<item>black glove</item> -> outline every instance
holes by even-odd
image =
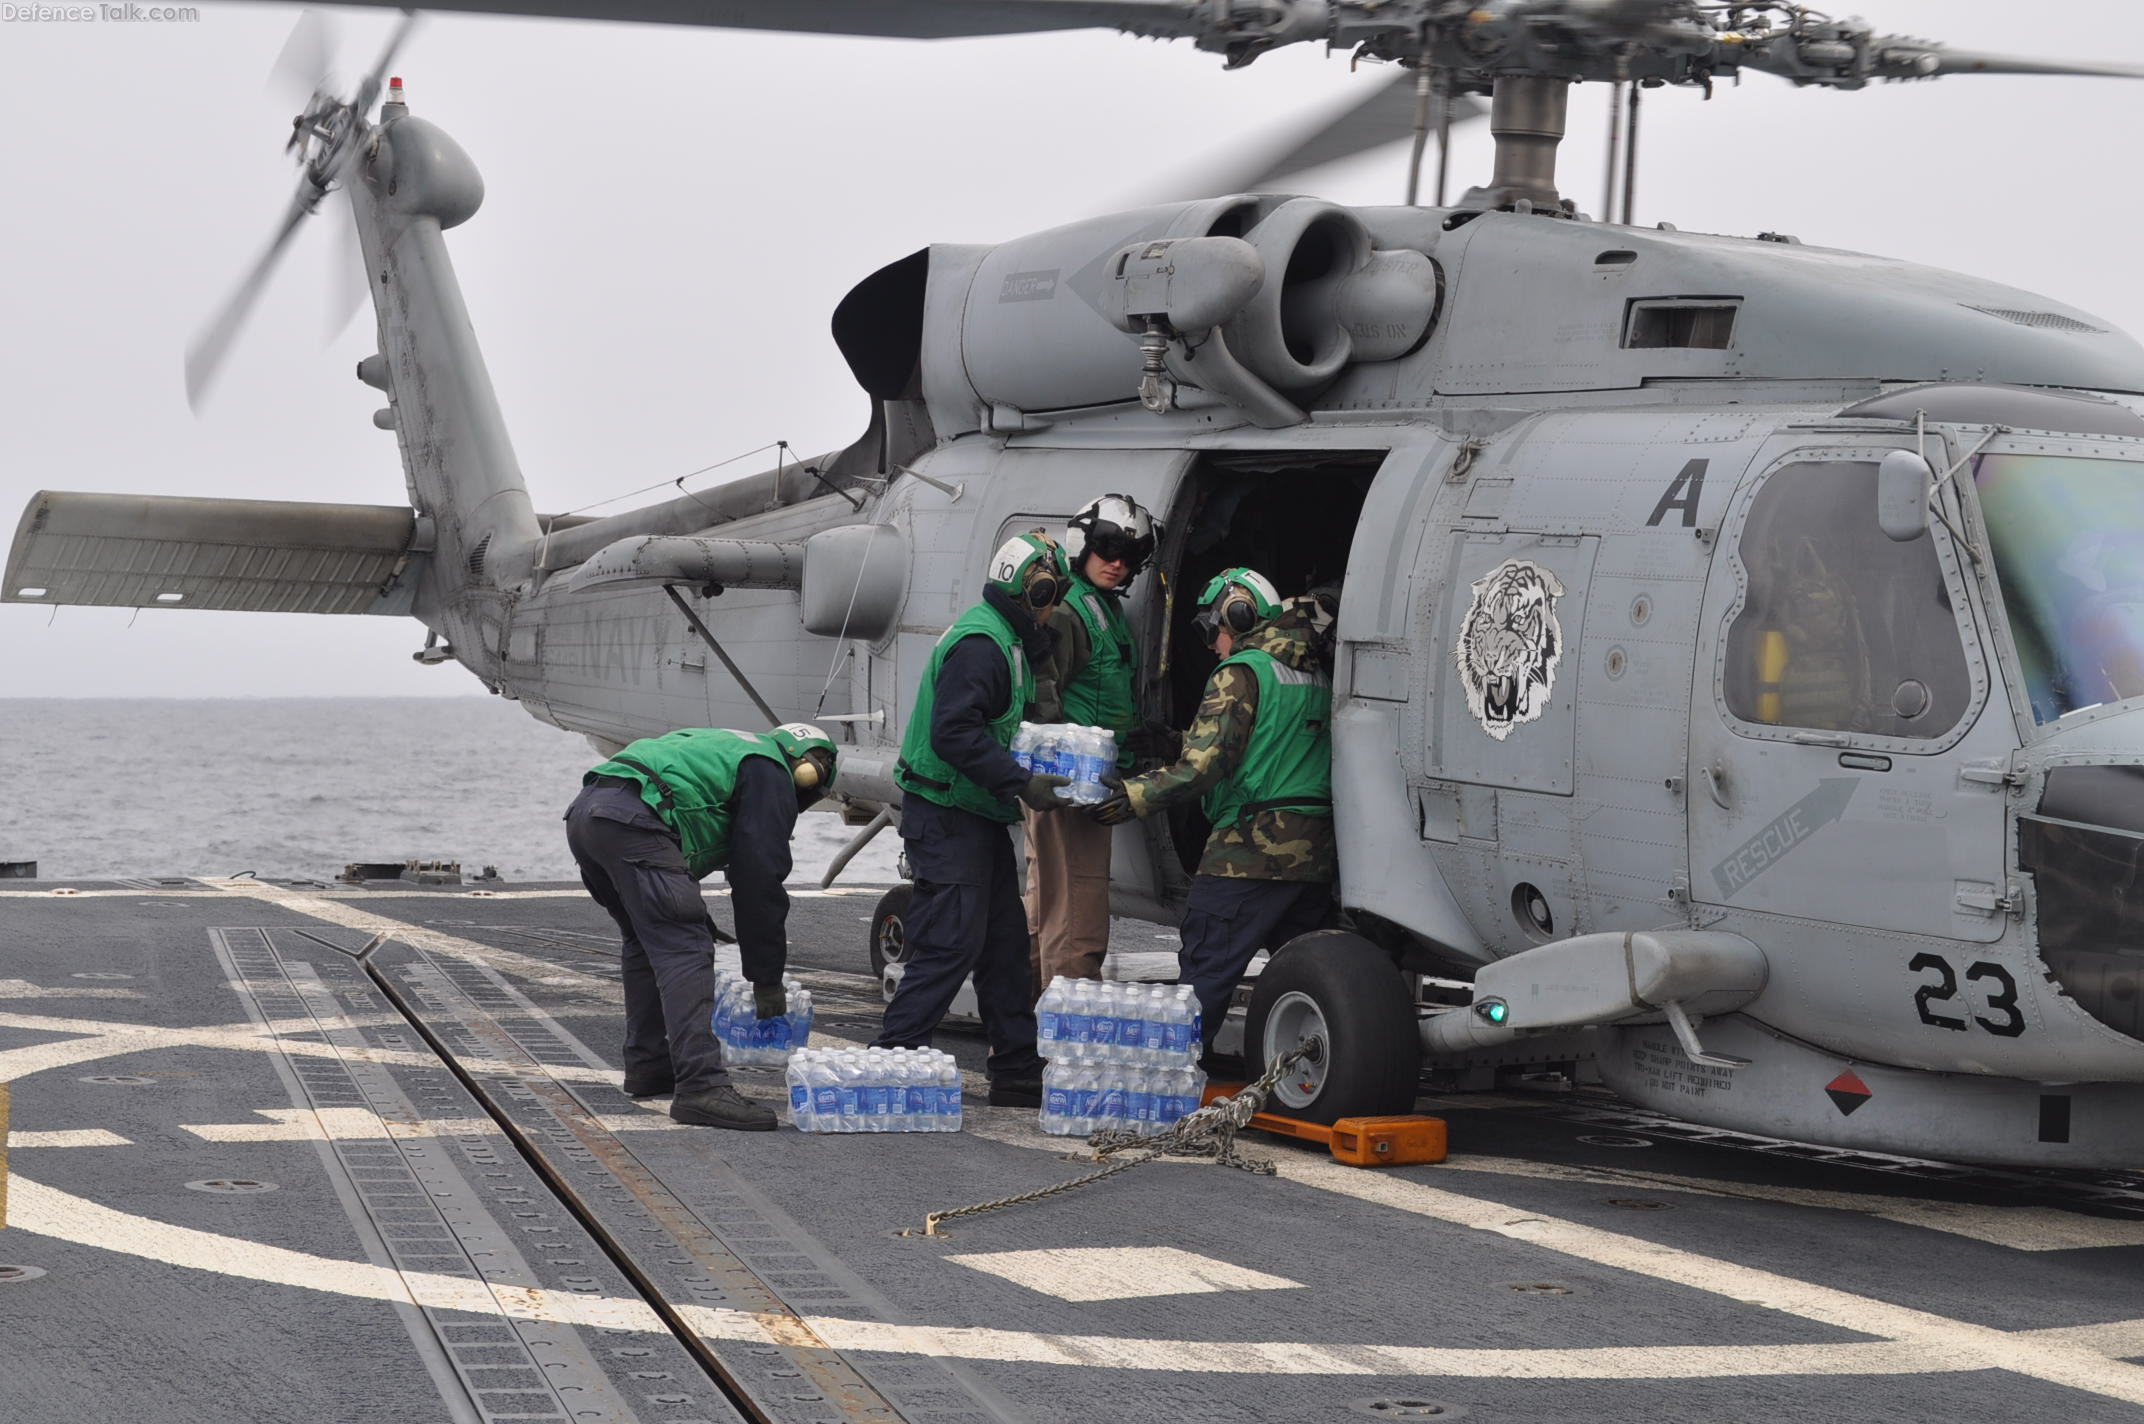
[[[1125,790],[1122,778],[1112,773],[1101,778],[1101,784],[1110,790],[1110,795],[1102,801],[1085,808],[1090,818],[1103,825],[1116,825],[1135,819],[1136,813]]]
[[[756,1013],[756,1017],[761,1020],[786,1016],[787,1010],[786,992],[780,980],[769,983],[754,983],[753,987]]]
[[[1069,804],[1055,794],[1057,789],[1071,784],[1071,778],[1048,773],[1033,773],[1018,793],[1020,800],[1029,807],[1038,811],[1054,811],[1063,809]]]
[[[1182,732],[1159,722],[1149,721],[1128,733],[1126,739],[1126,748],[1135,760],[1144,763],[1173,763],[1181,756]]]

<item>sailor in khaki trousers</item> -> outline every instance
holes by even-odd
[[[1157,545],[1158,525],[1128,496],[1109,494],[1089,503],[1070,519],[1063,544],[1071,570],[1071,589],[1052,617],[1059,641],[1049,664],[1039,670],[1032,720],[1104,727],[1117,735],[1120,771],[1134,766],[1132,742],[1140,723],[1134,689],[1137,653],[1121,604],[1130,584]],[[1109,935],[1109,860],[1113,829],[1080,815],[1026,814],[1029,875],[1026,901],[1035,994],[1056,977],[1100,979]]]

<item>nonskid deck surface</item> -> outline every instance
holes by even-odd
[[[576,887],[369,891],[153,879],[0,890],[0,1078],[13,1089],[9,1226],[0,1236],[0,1419],[107,1420],[1215,1420],[1433,1416],[1523,1420],[2144,1418],[2144,1203],[2137,1180],[1970,1172],[1695,1130],[1588,1095],[1424,1099],[1450,1122],[1455,1155],[1445,1165],[1366,1172],[1276,1140],[1249,1144],[1279,1164],[1276,1178],[1170,1161],[1045,1200],[954,1222],[947,1238],[911,1236],[928,1212],[1045,1187],[1083,1170],[1025,1111],[983,1106],[979,1033],[943,1032],[971,1086],[961,1135],[738,1135],[680,1127],[617,1088],[618,989],[608,922]],[[792,959],[819,999],[821,1039],[865,1041],[878,1016],[863,949],[877,887],[796,896]],[[1155,927],[1124,922],[1117,947],[1166,951]],[[751,1073],[745,1091],[779,1101],[777,1075]]]

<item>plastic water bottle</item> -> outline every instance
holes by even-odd
[[[791,1058],[785,1073],[785,1079],[788,1090],[793,1123],[799,1131],[808,1132],[816,1131],[812,1119],[812,1095],[806,1076],[803,1055],[796,1055]]]
[[[1119,1061],[1119,1044],[1122,1025],[1116,984],[1102,983],[1095,985],[1092,994],[1093,1005],[1089,1020],[1088,1051],[1095,1060],[1105,1063]]]
[[[1069,739],[1074,755],[1073,786],[1067,790],[1070,799],[1079,804],[1097,804],[1106,798],[1107,793],[1100,779],[1114,768],[1113,735],[1101,728],[1089,726],[1073,726]],[[1105,761],[1105,742],[1109,752]]]
[[[1119,1061],[1129,1064],[1144,1064],[1148,1059],[1146,1040],[1147,1027],[1145,1010],[1146,994],[1144,988],[1136,984],[1119,984],[1111,986],[1116,990],[1117,1005]]]
[[[1036,1009],[1038,1050],[1046,1057],[1058,1056],[1052,1050],[1057,1049],[1063,1040],[1062,1014],[1072,985],[1064,975],[1053,978],[1038,1002]]]
[[[941,1132],[960,1132],[962,1125],[962,1089],[959,1069],[951,1055],[938,1051],[933,1076],[935,1081],[937,1130]]]
[[[1199,1014],[1192,985],[1178,985],[1174,993],[1167,1023],[1166,1049],[1170,1057],[1188,1059],[1194,1056],[1202,1046],[1199,1033]]]
[[[1041,1130],[1052,1135],[1070,1135],[1073,1131],[1073,1093],[1072,1080],[1075,1070],[1070,1060],[1060,1058],[1051,1062],[1045,1070],[1043,1081],[1043,1101],[1040,1120]]]
[[[890,1119],[892,1108],[891,1067],[883,1050],[872,1049],[865,1053],[865,1074],[861,1095],[865,1118],[865,1131],[884,1132],[891,1129]]]
[[[1078,1055],[1089,1051],[1092,1043],[1093,1021],[1097,1011],[1097,986],[1095,981],[1080,979],[1069,982],[1065,1004],[1061,1011],[1061,1034],[1069,1054]]]
[[[1136,1012],[1140,1020],[1141,1052],[1140,1061],[1151,1066],[1165,1066],[1168,1061],[1167,1034],[1170,997],[1162,985],[1148,985],[1138,992]]]
[[[1030,771],[1039,774],[1062,774],[1059,770],[1059,763],[1061,740],[1061,724],[1037,724],[1031,748]]]
[[[1012,756],[1022,769],[1031,773],[1035,772],[1035,752],[1039,731],[1036,724],[1022,720],[1009,747]]]
[[[844,1131],[839,1079],[833,1055],[825,1052],[813,1052],[804,1069],[806,1082],[811,1092],[813,1132]]]
[[[1153,1099],[1154,1071],[1140,1064],[1132,1064],[1124,1069],[1125,1126],[1128,1130],[1144,1135],[1151,1135],[1155,1130],[1156,1114]]]
[[[1097,1130],[1097,1109],[1101,1095],[1101,1079],[1099,1066],[1089,1061],[1075,1061],[1071,1078],[1072,1121],[1075,1134],[1083,1136],[1090,1135]]]

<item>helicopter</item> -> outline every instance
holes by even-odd
[[[389,80],[393,46],[351,96],[319,91],[292,127],[303,175],[273,252],[332,191],[351,205],[380,338],[356,376],[381,394],[409,486],[406,507],[39,493],[23,516],[0,595],[6,602],[410,613],[431,631],[419,661],[460,663],[497,692],[605,749],[680,725],[753,726],[809,716],[842,729],[840,793],[867,836],[897,819],[892,757],[926,652],[967,601],[988,550],[1111,489],[1157,510],[1169,532],[1128,608],[1142,648],[1141,711],[1181,724],[1207,672],[1184,591],[1239,563],[1290,589],[1339,584],[1334,786],[1347,926],[1283,948],[1254,983],[1244,1033],[1253,1066],[1309,1044],[1275,1094],[1311,1120],[1407,1110],[1425,1069],[1467,1084],[1582,1060],[1629,1100],[1728,1130],[1917,1156],[2034,1166],[2127,1167],[2144,1120],[2144,1029],[2126,899],[2144,834],[2144,740],[2125,483],[2144,440],[2144,350],[2092,314],[1995,283],[1766,234],[1738,239],[1587,219],[1556,184],[1571,85],[1610,85],[1630,132],[1650,87],[1714,85],[1751,70],[1819,89],[1977,73],[2140,74],[1946,49],[1786,5],[1634,0],[911,4],[710,6],[707,23],[913,35],[1103,26],[1188,41],[1238,67],[1291,44],[1332,44],[1395,67],[1415,92],[1419,156],[1460,95],[1487,93],[1496,172],[1455,199],[1371,209],[1281,193],[1237,193],[1084,220],[991,246],[934,246],[888,262],[834,308],[833,331],[874,419],[847,447],[623,514],[539,519],[519,470],[442,238],[482,203],[476,165]],[[1112,863],[1118,912],[1172,922],[1205,828],[1191,814],[1120,829]],[[251,277],[191,358],[190,384],[204,386],[259,286]]]

